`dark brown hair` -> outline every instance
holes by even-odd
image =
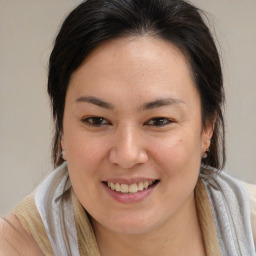
[[[77,69],[92,50],[107,40],[132,35],[144,35],[146,34],[166,40],[174,44],[187,55],[197,88],[200,94],[202,109],[202,121],[204,126],[208,120],[216,117],[215,127],[207,158],[201,160],[205,165],[214,167],[218,169],[222,169],[225,162],[225,135],[223,113],[224,92],[221,66],[218,52],[211,34],[202,17],[203,12],[184,0],[88,0],[83,2],[69,14],[63,23],[55,41],[55,45],[51,54],[49,63],[48,92],[51,99],[53,116],[55,123],[55,134],[53,144],[53,160],[55,166],[59,166],[63,161],[61,154],[61,147],[60,143],[63,126],[63,117],[66,93],[72,73]]]

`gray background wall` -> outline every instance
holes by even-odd
[[[6,214],[27,194],[32,191],[44,176],[52,170],[50,158],[50,149],[52,130],[49,102],[46,92],[47,74],[47,60],[52,47],[52,42],[61,22],[69,11],[81,1],[69,0],[0,0],[0,166],[0,215]],[[225,85],[227,96],[226,118],[227,124],[227,164],[225,170],[234,176],[248,182],[256,184],[256,168],[254,162],[256,158],[256,81],[255,77],[256,69],[256,0],[250,0],[193,0],[192,2],[210,14],[210,23],[214,25],[220,46],[224,71]]]

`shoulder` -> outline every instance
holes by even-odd
[[[30,255],[41,256],[42,254],[40,250],[37,245],[33,239],[22,226],[18,220],[15,215],[11,214],[10,215],[4,218],[0,218],[0,256],[5,255],[15,256],[18,255],[24,255],[28,256]]]
[[[243,183],[246,187],[247,188],[250,199],[254,206],[255,209],[256,205],[256,185],[243,182]]]
[[[253,232],[255,245],[256,243],[256,185],[249,184],[244,182],[244,184],[246,187],[249,195],[251,210],[251,218]]]
[[[207,187],[211,192],[211,197],[217,197],[214,199],[220,200],[214,207],[219,209],[221,200],[225,200],[224,207],[225,209],[226,205],[232,213],[232,211],[236,212],[239,208],[239,214],[242,221],[248,224],[248,228],[252,227],[253,238],[256,246],[256,185],[249,184],[235,178],[225,172],[212,169],[207,170],[203,169],[203,172],[200,174],[202,179],[204,180]],[[250,215],[250,221],[248,218]],[[246,219],[243,217],[246,216]]]

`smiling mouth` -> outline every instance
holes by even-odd
[[[140,192],[149,188],[155,185],[159,182],[159,180],[156,180],[152,181],[147,181],[131,184],[130,185],[126,184],[116,183],[104,181],[103,183],[112,190],[118,192],[125,194],[134,194]]]

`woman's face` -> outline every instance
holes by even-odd
[[[169,42],[147,36],[119,38],[108,42],[96,48],[73,74],[69,86],[66,97],[63,128],[62,147],[65,153],[73,189],[82,205],[93,218],[95,224],[116,232],[130,234],[147,232],[174,220],[193,205],[193,191],[197,181],[202,156],[209,146],[212,129],[211,123],[204,130],[202,126],[200,97],[191,75],[189,65],[181,51]]]

